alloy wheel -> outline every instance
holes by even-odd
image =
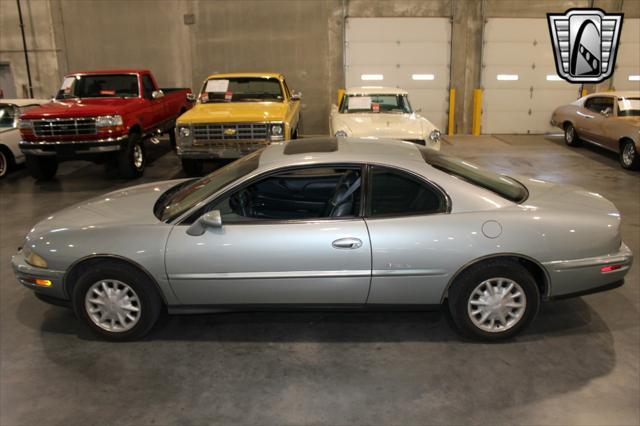
[[[124,332],[130,330],[137,324],[140,319],[141,313],[141,305],[140,300],[133,288],[121,281],[110,279],[95,282],[86,293],[85,298],[85,309],[87,314],[93,323],[102,329],[111,332]]]
[[[144,155],[141,147],[140,144],[135,144],[133,147],[133,162],[134,166],[136,169],[140,169],[142,167],[144,159]]]
[[[482,282],[472,291],[468,301],[467,309],[469,317],[474,325],[485,332],[496,333],[503,332],[513,327],[523,318],[526,308],[526,298],[525,293],[521,286],[516,282],[507,278],[492,278]]]
[[[622,156],[622,160],[624,164],[626,167],[630,167],[633,163],[636,155],[635,149],[633,143],[626,143],[624,147],[623,148]]]
[[[0,152],[0,177],[4,176],[7,172],[8,164],[7,159],[4,153],[2,152]]]

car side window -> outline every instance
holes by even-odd
[[[219,210],[223,221],[228,223],[267,220],[295,220],[357,217],[360,213],[361,190],[362,184],[360,167],[347,168],[313,167],[282,172],[270,175],[236,191],[211,204],[205,211]]]
[[[142,77],[143,93],[144,98],[148,99],[152,99],[152,94],[154,90],[155,89],[152,81],[149,75],[143,75]]]
[[[596,112],[602,114],[608,107],[610,112],[614,111],[613,110],[614,104],[612,97],[593,97],[585,100],[585,108],[591,111]]]
[[[447,207],[445,199],[442,193],[432,185],[403,171],[379,166],[371,166],[368,175],[369,179],[366,215],[370,217],[430,214],[445,212]]]

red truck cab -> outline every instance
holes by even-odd
[[[52,101],[21,115],[19,124],[21,135],[20,148],[25,155],[28,170],[35,179],[50,179],[55,175],[59,162],[70,159],[83,159],[99,162],[108,161],[117,165],[122,175],[128,178],[138,177],[143,173],[146,162],[144,142],[149,138],[169,133],[171,142],[175,143],[174,127],[177,117],[192,107],[194,98],[189,88],[159,88],[154,77],[148,70],[127,69],[71,73],[65,76],[60,89]]]

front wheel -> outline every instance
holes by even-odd
[[[580,140],[574,127],[571,123],[567,123],[564,128],[564,140],[566,145],[574,147],[579,145],[580,144]]]
[[[146,163],[146,155],[141,135],[137,133],[131,133],[127,141],[118,154],[118,167],[122,176],[128,179],[136,178],[142,176]]]
[[[155,288],[155,284],[143,273],[135,268],[107,261],[92,268],[80,275],[73,290],[72,302],[75,313],[91,331],[100,336],[110,340],[129,340],[139,338],[147,334],[156,322],[161,312],[162,300]]]
[[[478,340],[493,341],[506,339],[514,336],[534,319],[539,309],[540,297],[539,291],[535,281],[525,268],[514,262],[496,260],[483,263],[472,267],[461,274],[452,285],[449,291],[449,306],[454,322],[460,331],[467,336]]]
[[[44,156],[26,155],[25,160],[28,171],[33,178],[37,180],[49,180],[53,178],[57,172],[58,166],[58,161],[56,157],[52,156]]]
[[[12,168],[14,163],[12,154],[8,150],[6,151],[0,146],[0,179],[4,178]]]
[[[620,155],[619,160],[622,167],[629,170],[636,170],[640,169],[640,156],[637,151],[634,143],[630,140],[625,140],[621,145]]]

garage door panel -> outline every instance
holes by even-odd
[[[519,111],[506,111],[502,112],[496,111],[489,111],[483,115],[482,125],[484,133],[503,134],[524,133],[519,130],[523,124],[529,129],[530,125],[531,116],[527,112]]]
[[[640,91],[640,81],[629,80],[629,76],[640,76],[640,19],[624,19],[622,28],[616,61],[616,66],[613,77],[613,86],[618,90],[633,90]]]
[[[426,40],[444,42],[450,42],[450,23],[448,19],[434,18],[349,18],[347,22],[348,41],[353,42],[395,42],[399,40],[406,41],[422,41]]]
[[[531,95],[530,90],[528,89],[503,89],[501,90],[496,90],[486,91],[483,97],[483,113],[494,111],[502,112],[503,111],[513,111],[513,103],[523,103],[528,101]]]
[[[507,19],[505,18],[493,18],[488,20],[483,37],[485,42],[489,43],[510,41],[511,42],[530,42],[537,41],[538,43],[548,41],[548,25],[546,19],[530,18],[532,19],[522,18]],[[506,33],[509,38],[504,38]]]
[[[346,27],[345,48],[345,79],[347,87],[362,86],[383,86],[398,87],[408,91],[411,104],[414,109],[422,109],[422,115],[442,129],[446,127],[448,110],[448,92],[450,77],[450,40],[451,24],[448,18],[348,18]],[[383,76],[383,80],[363,80],[362,75],[378,74]],[[413,74],[427,75],[428,79],[413,80]]]
[[[418,42],[411,42],[398,44],[394,42],[370,43],[359,42],[357,43],[350,43],[349,65],[374,64],[388,64],[393,62],[404,64],[448,64],[450,52],[447,44],[440,43]],[[417,56],[415,52],[428,52],[428,55],[423,55]]]
[[[559,106],[568,103],[566,99],[570,99],[574,100],[579,98],[579,86],[577,87],[571,87],[564,89],[536,89],[533,93],[531,100],[530,107],[533,111],[552,111]]]

